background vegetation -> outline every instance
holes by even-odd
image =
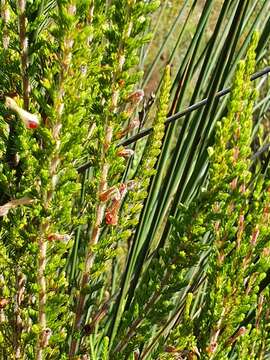
[[[270,358],[269,301],[270,264],[269,223],[269,77],[254,73],[261,70],[269,73],[270,0],[201,1],[85,0],[1,0],[0,141],[0,359],[7,359],[225,359],[266,359]],[[185,108],[207,98],[201,106],[182,113]],[[218,91],[229,87],[228,91],[217,96]]]

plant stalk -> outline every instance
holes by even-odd
[[[19,35],[21,55],[21,63],[23,92],[23,96],[24,106],[25,110],[29,110],[29,102],[30,86],[29,79],[27,74],[28,66],[28,39],[26,35],[26,26],[27,22],[26,15],[26,1],[24,0],[18,0],[19,18]]]

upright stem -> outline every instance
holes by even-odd
[[[21,335],[23,328],[22,320],[21,315],[21,301],[22,301],[25,289],[25,282],[26,280],[24,275],[20,272],[18,268],[16,268],[16,286],[17,292],[15,298],[14,312],[15,314],[15,326],[16,330],[15,332],[14,347],[15,359],[20,359],[24,356],[22,354],[21,343]]]
[[[95,255],[92,249],[99,241],[101,224],[103,219],[106,205],[102,202],[98,200],[95,213],[95,219],[86,251],[84,267],[80,287],[80,292],[78,297],[74,323],[73,327],[73,331],[77,332],[80,328],[85,308],[86,295],[84,291],[89,282],[91,270],[95,259]],[[105,140],[102,147],[101,158],[101,176],[98,189],[99,193],[103,192],[108,188],[107,181],[109,166],[107,159],[107,153],[112,141],[113,131],[113,123],[111,118],[107,116],[105,126]],[[112,113],[116,113],[119,99],[119,91],[115,85],[115,81],[119,73],[121,73],[126,59],[122,48],[123,46],[122,41],[120,41],[118,47],[118,64],[117,69],[112,76],[112,83],[111,106],[110,110]],[[69,359],[73,359],[76,353],[78,345],[78,340],[73,336],[72,336],[69,354]],[[123,35],[126,39],[129,37],[132,29],[133,23],[129,21]],[[92,11],[91,13],[91,19],[93,16]],[[108,5],[110,1],[105,3]]]
[[[46,314],[45,310],[46,304],[46,280],[45,276],[46,260],[47,242],[45,238],[42,234],[39,240],[39,247],[38,270],[38,274],[39,296],[39,301],[38,318],[38,322],[41,330],[38,342],[37,351],[37,360],[42,360],[42,356],[44,348],[44,342],[43,340],[44,336],[44,332],[46,328]]]
[[[20,40],[21,58],[22,81],[23,83],[23,95],[24,107],[27,111],[29,108],[29,101],[30,87],[29,80],[27,72],[28,68],[28,39],[26,35],[26,17],[25,13],[26,7],[26,0],[18,0],[19,18],[19,36]]]
[[[47,332],[46,311],[46,279],[45,274],[46,264],[47,242],[46,235],[50,225],[47,221],[41,227],[41,235],[39,241],[38,275],[39,295],[39,301],[38,322],[41,330],[37,350],[37,360],[42,360],[43,351],[48,344],[48,338],[46,341]],[[47,210],[52,199],[57,181],[57,169],[60,162],[59,152],[61,143],[60,139],[61,123],[61,117],[63,112],[64,106],[63,98],[64,94],[64,75],[62,70],[59,77],[59,89],[57,98],[55,103],[56,121],[52,129],[52,134],[56,143],[54,152],[50,162],[50,166],[49,168],[51,180],[51,188],[46,192],[44,200],[44,206]]]
[[[93,226],[86,253],[84,268],[80,288],[80,294],[78,299],[75,317],[74,326],[75,331],[79,330],[81,322],[82,315],[83,315],[86,296],[83,291],[88,283],[89,282],[90,274],[94,259],[94,255],[92,249],[93,245],[96,245],[98,242],[100,234],[100,227],[104,216],[105,206],[104,202],[98,202],[96,209],[96,217],[95,222]],[[108,163],[106,163],[106,153],[111,143],[113,131],[112,127],[109,124],[106,128],[106,136],[102,152],[102,159],[101,178],[99,184],[99,194],[107,189],[107,178],[109,167]],[[71,359],[76,354],[78,342],[77,339],[73,338],[71,342],[69,357]]]

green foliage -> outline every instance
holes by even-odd
[[[172,34],[183,14],[187,16],[181,27],[172,53],[154,97],[146,97],[149,79],[155,72],[163,44],[147,75],[143,73],[152,36],[154,10],[163,11],[169,2],[137,0],[16,0],[1,0],[1,6],[0,135],[0,359],[76,360],[99,359],[215,359],[263,359],[269,351],[269,244],[269,189],[268,158],[263,162],[252,158],[253,143],[264,141],[263,135],[253,138],[264,114],[254,115],[257,94],[250,80],[258,59],[263,62],[269,31],[265,14],[267,1],[249,4],[236,0],[230,5],[225,1],[220,10],[212,36],[201,41],[214,3],[208,0],[200,11],[195,0],[190,7],[184,1],[168,35]],[[202,112],[187,116],[183,123],[165,126],[167,114],[172,114],[187,102],[195,102],[198,97],[208,95],[210,99]],[[201,16],[193,30],[194,36],[176,61],[181,62],[177,69],[171,65],[187,23],[199,11]],[[153,127],[147,141],[125,147],[120,144],[147,124]],[[230,81],[237,65],[226,113],[224,101],[219,107],[213,95]],[[256,24],[263,26],[261,39],[256,32],[244,60],[239,61],[244,55]],[[190,91],[195,81],[193,75],[198,80],[190,101]],[[268,102],[267,91],[263,103]]]
[[[268,335],[262,333],[258,335],[259,322],[262,315],[257,316],[256,324],[249,323],[245,320],[252,311],[263,312],[264,295],[259,286],[269,268],[269,262],[267,258],[269,243],[269,217],[268,213],[269,201],[269,177],[260,175],[252,180],[250,152],[252,125],[252,110],[255,93],[250,81],[250,73],[254,69],[257,38],[256,33],[248,53],[246,61],[240,61],[235,76],[228,107],[228,114],[217,126],[214,148],[209,148],[210,159],[209,180],[207,185],[208,191],[200,197],[201,207],[202,224],[207,224],[203,233],[207,234],[207,242],[211,247],[208,256],[205,278],[206,285],[203,300],[195,316],[185,325],[186,314],[172,333],[168,341],[167,352],[173,351],[180,354],[184,351],[188,351],[195,355],[200,353],[200,357],[204,359],[227,359],[236,354],[239,359],[253,358],[257,359],[262,357],[266,349],[261,347],[267,342]],[[245,342],[245,351],[241,351]],[[193,212],[190,218],[195,218]],[[194,233],[191,242],[195,239]]]

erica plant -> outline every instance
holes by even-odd
[[[258,84],[250,81],[257,65],[266,62],[270,20],[266,17],[267,1],[246,4],[236,0],[222,3],[210,37],[200,43],[214,2],[210,0],[205,2],[191,40],[177,60],[177,70],[172,63],[188,22],[197,10],[197,1],[183,3],[155,59],[151,58],[161,20],[166,14],[168,2],[137,0],[1,0],[0,139],[0,359],[75,360],[100,359],[266,359],[269,354],[269,198],[269,159],[253,155],[254,147],[267,141],[265,115],[258,104],[268,105],[269,91],[265,80]],[[182,120],[167,127],[166,119],[187,103],[193,103],[206,94],[209,98],[201,113],[189,114]],[[157,71],[158,58],[181,17],[186,16],[168,62]],[[215,96],[217,90],[230,83],[230,99],[219,103]],[[143,139],[136,142],[132,136],[149,127]],[[153,76],[158,85],[152,95],[149,89]],[[262,27],[261,35],[253,31],[257,23]]]

